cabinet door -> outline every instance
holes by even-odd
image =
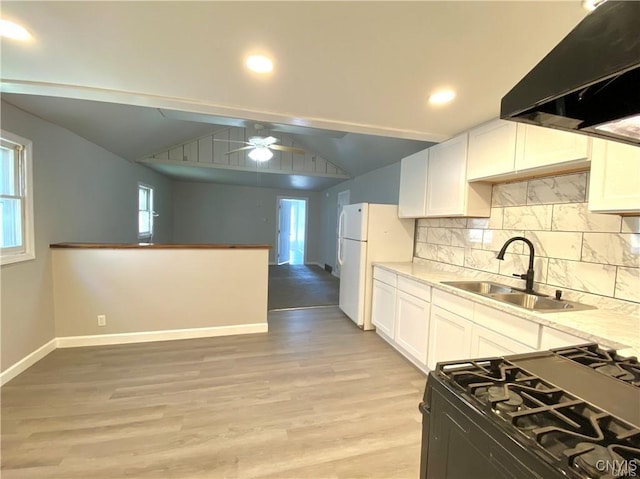
[[[372,323],[376,326],[377,330],[383,333],[390,338],[393,338],[394,334],[396,307],[396,288],[390,285],[374,279],[372,294]]]
[[[395,339],[398,344],[417,361],[421,364],[426,365],[426,360],[430,303],[415,297],[402,291],[397,291],[396,314],[396,322]]]
[[[518,131],[515,166],[517,171],[537,168],[580,160],[587,161],[589,150],[589,140],[587,136],[579,134],[530,125],[526,125]]]
[[[429,149],[425,149],[403,159],[401,163],[401,172],[399,196],[398,217],[417,218],[426,216],[426,195],[427,173]]]
[[[478,325],[474,324],[472,329],[471,356],[475,358],[481,358],[497,356],[501,356],[509,354],[515,354],[535,351],[535,349],[514,340],[508,337],[495,332]]]
[[[467,166],[467,181],[476,180],[510,173],[514,172],[516,145],[516,133],[518,126],[516,122],[501,120],[495,120],[469,131]]]
[[[634,146],[612,141],[600,140],[593,140],[589,196],[589,210],[610,213],[635,213],[640,212],[640,147]]]
[[[428,364],[429,369],[434,369],[437,362],[463,359],[468,359],[471,355],[471,334],[473,323],[469,320],[438,307],[434,305],[431,310],[428,353]]]
[[[427,216],[463,215],[465,210],[467,186],[466,177],[466,168],[468,133],[459,136],[430,148],[428,165],[427,186]]]

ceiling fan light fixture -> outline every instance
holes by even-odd
[[[264,162],[270,160],[273,156],[273,152],[269,148],[263,147],[257,147],[248,153],[249,158],[257,162]]]

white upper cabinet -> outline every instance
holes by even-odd
[[[466,180],[467,156],[467,133],[402,159],[399,200],[399,216],[405,218],[420,218],[438,216],[461,216],[488,217],[490,213],[491,187],[487,184],[469,184]]]
[[[429,149],[425,149],[402,159],[401,166],[401,172],[399,198],[398,216],[402,218],[417,218],[426,216],[426,189]]]
[[[585,135],[530,125],[520,125],[518,129],[516,154],[515,159],[515,171],[538,169],[554,165],[571,163],[572,167],[588,166],[589,154],[589,138]]]
[[[467,149],[468,135],[464,134],[429,148],[429,170],[427,178],[427,216],[460,215],[464,213],[465,198]]]
[[[591,139],[584,135],[503,120],[494,120],[469,131],[467,181],[500,180],[523,178],[539,174],[550,174],[588,168],[591,154]]]
[[[640,213],[640,147],[625,144],[613,141],[594,139],[593,143],[589,192],[589,210],[606,213]]]
[[[516,136],[517,123],[498,119],[485,124],[469,131],[467,180],[478,180],[513,172],[515,168]]]

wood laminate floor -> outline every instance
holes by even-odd
[[[2,388],[1,411],[2,479],[201,478],[418,478],[421,420],[418,410],[426,378],[372,332],[362,332],[335,307],[317,309],[271,312],[269,316],[270,333],[216,338],[56,350]]]

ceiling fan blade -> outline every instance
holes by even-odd
[[[274,150],[281,151],[290,152],[298,154],[306,154],[305,150],[298,148],[272,144],[268,146],[270,147],[269,148]]]
[[[230,143],[237,143],[241,144],[250,145],[250,143],[243,141],[232,140],[220,139],[213,138],[212,140],[214,141]]]
[[[235,149],[225,153],[225,155],[228,155],[237,152],[245,150],[251,150],[255,148],[252,144],[251,146],[246,146],[241,148]]]

